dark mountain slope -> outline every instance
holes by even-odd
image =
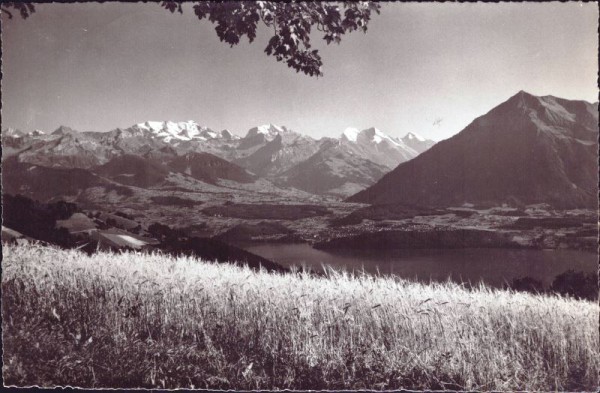
[[[106,185],[108,183],[88,170],[77,168],[51,168],[20,162],[15,157],[11,157],[3,162],[2,169],[2,193],[20,194],[36,200],[45,201],[58,197],[58,199],[70,196],[76,196],[84,190],[90,187],[102,185]]]
[[[560,208],[583,207],[593,207],[597,206],[598,146],[598,105],[580,101],[571,101],[549,96],[537,97],[524,92],[520,92],[510,99],[474,121],[457,135],[436,145],[416,158],[400,165],[371,187],[351,197],[349,201],[375,204],[390,203],[410,203],[434,206],[458,205],[467,202],[481,204],[511,203],[515,204],[548,203]]]
[[[107,163],[94,169],[94,172],[100,175],[122,184],[145,188],[153,186],[161,183],[165,180],[169,173],[169,169],[161,164],[139,156],[126,154],[114,158]]]
[[[185,173],[197,179],[208,183],[215,184],[218,179],[230,180],[243,183],[249,183],[254,181],[256,177],[250,174],[245,170],[237,165],[209,153],[189,153],[176,158],[168,164],[170,168],[175,171]]]

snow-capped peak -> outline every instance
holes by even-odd
[[[155,121],[148,121],[144,123],[138,123],[133,128],[147,131],[162,139],[167,142],[174,140],[190,141],[191,140],[200,140],[204,141],[221,137],[221,134],[216,132],[205,126],[201,126],[196,122],[192,120],[182,122],[165,121],[163,122]]]
[[[30,137],[39,137],[47,134],[43,131],[38,129],[25,133],[17,129],[8,128],[3,131],[3,136],[21,137],[25,136]]]
[[[357,128],[352,127],[348,127],[343,131],[342,136],[344,138],[348,140],[353,142],[357,142],[359,131]]]
[[[261,134],[266,140],[270,140],[274,139],[278,135],[283,134],[289,132],[287,128],[283,126],[279,126],[272,124],[264,124],[259,126],[251,128],[248,132],[245,138],[253,138]]]
[[[377,128],[373,127],[372,128],[365,130],[363,130],[362,134],[364,134],[370,137],[372,141],[378,144],[385,140],[389,140],[391,142],[395,144],[397,144],[392,138],[387,135]]]
[[[198,131],[199,126],[195,121],[191,120],[189,121],[183,122],[163,121],[165,122],[153,121],[149,121],[142,123],[137,124],[137,127],[141,129],[145,129],[152,132],[167,132],[175,136],[179,134],[183,131]]]
[[[10,127],[3,130],[2,131],[2,136],[5,137],[9,137],[19,138],[26,134],[23,133],[23,132],[18,129],[17,129]]]
[[[422,142],[424,142],[426,139],[423,137],[417,134],[412,132],[408,132],[402,139],[412,140],[416,140]]]
[[[397,139],[389,136],[377,128],[373,127],[360,131],[356,128],[352,127],[347,127],[344,131],[341,136],[341,138],[354,143],[369,143],[379,144],[385,141],[395,146],[400,146],[404,144]]]
[[[284,131],[282,128],[276,125],[270,124],[263,124],[265,125],[258,126],[256,132],[261,134],[270,135],[282,132]]]
[[[379,144],[385,141],[386,142],[394,146],[400,146],[405,147],[403,143],[397,139],[389,136],[377,128],[373,127],[361,131],[358,136],[358,139],[372,143]]]
[[[434,145],[435,141],[430,140],[423,137],[413,132],[408,132],[401,140],[402,142],[416,151],[420,154],[428,149]]]

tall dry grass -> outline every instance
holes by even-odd
[[[118,387],[270,389],[401,389],[532,390],[596,390],[599,370],[598,305],[591,302],[491,289],[484,287],[468,290],[454,283],[427,285],[389,277],[353,276],[332,272],[326,279],[303,274],[277,275],[245,268],[160,255],[102,253],[94,255],[35,246],[4,246],[2,302],[5,383],[15,385]]]

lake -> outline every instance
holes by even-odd
[[[246,250],[287,267],[296,266],[306,266],[321,272],[323,264],[350,271],[363,270],[369,273],[393,274],[406,278],[415,278],[422,281],[441,281],[449,278],[458,282],[478,282],[482,280],[488,284],[497,287],[516,278],[528,276],[541,281],[547,286],[551,284],[554,277],[570,269],[577,271],[596,272],[598,261],[596,253],[582,251],[566,250],[494,249],[490,248],[474,249],[459,249],[397,250],[382,252],[330,252],[314,249],[309,244],[287,243],[262,243],[264,244],[240,245]]]

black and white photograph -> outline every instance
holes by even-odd
[[[595,392],[600,388],[598,255],[599,247],[599,6],[598,2],[191,1],[0,2],[1,39],[2,327],[2,387],[39,388],[271,391],[546,391]]]

